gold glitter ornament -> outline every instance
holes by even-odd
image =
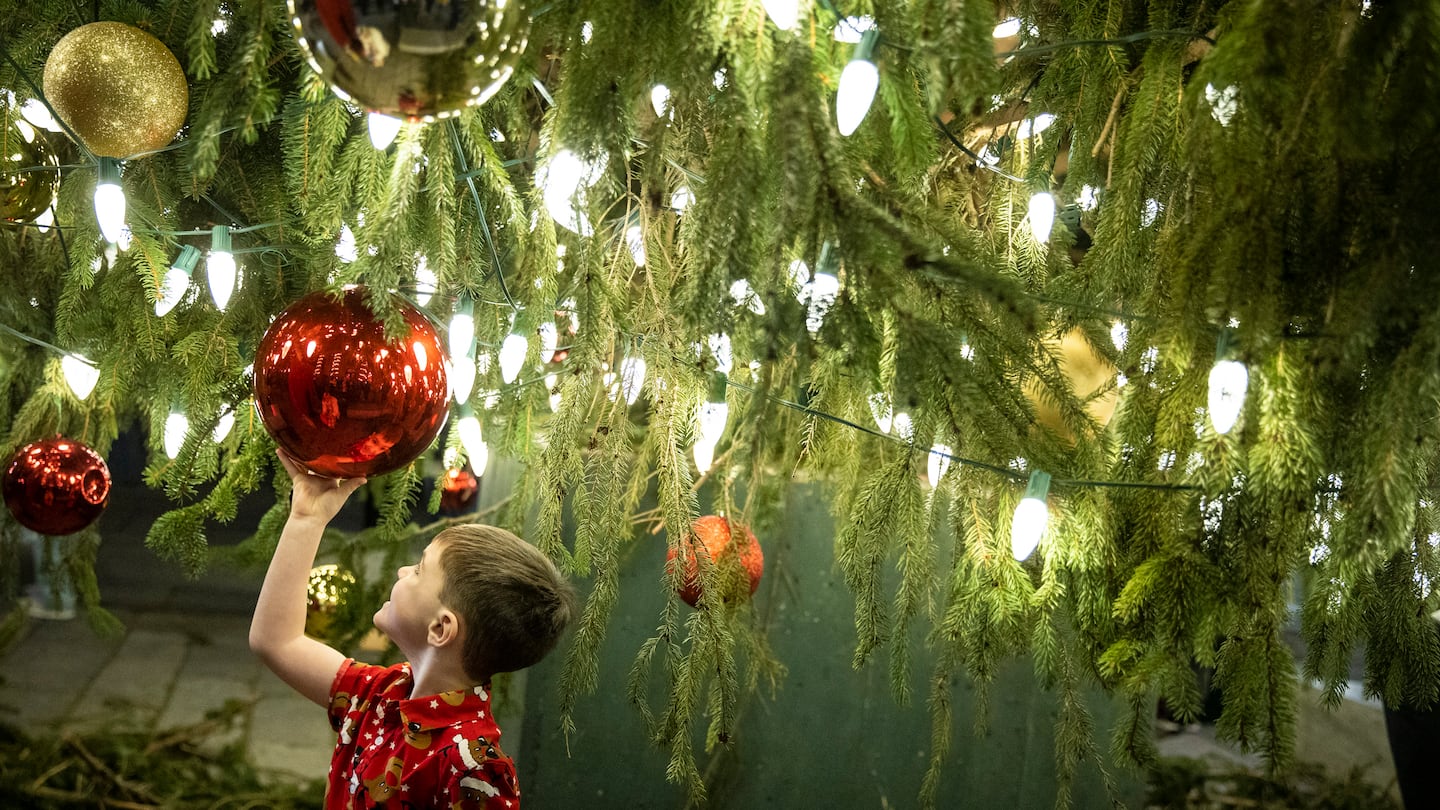
[[[341,604],[348,600],[356,586],[355,576],[334,564],[327,564],[313,567],[310,572],[307,589],[307,600],[306,633],[313,637],[325,637],[332,628]]]
[[[178,60],[157,38],[137,28],[117,22],[95,22],[70,31],[55,45],[47,59],[43,75],[43,91],[56,113],[95,156],[122,158],[162,148],[172,141],[184,123],[188,109],[188,83]]]
[[[453,0],[421,3],[414,0],[376,0],[359,4],[350,0],[287,0],[298,41],[310,65],[340,96],[372,111],[418,122],[448,117],[490,98],[512,74],[527,47],[531,16],[521,0]]]
[[[59,161],[44,132],[37,130],[27,122],[16,117],[0,133],[0,218],[13,222],[30,223],[53,203],[60,182]]]

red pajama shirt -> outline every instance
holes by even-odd
[[[325,810],[370,810],[377,807],[401,809],[442,808],[446,810],[519,810],[519,791],[512,760],[498,748],[500,732],[491,714],[488,685],[412,699],[413,680],[408,663],[381,668],[348,659],[338,672],[330,691],[329,719],[339,736],[328,775]]]

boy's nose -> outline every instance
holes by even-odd
[[[412,567],[412,566],[407,565],[405,566],[401,566],[397,571],[397,578],[403,578]]]

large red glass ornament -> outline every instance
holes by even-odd
[[[7,507],[18,522],[32,530],[47,535],[67,535],[77,532],[93,523],[106,508],[112,479],[105,461],[90,448],[79,442],[58,435],[53,438],[34,442],[24,446],[10,459],[3,476],[3,496]]]
[[[395,303],[406,324],[407,335],[388,341],[383,327],[366,302],[367,289],[352,286],[337,299],[322,291],[305,296],[280,314],[265,333],[258,348],[254,376],[255,405],[266,430],[287,453],[308,470],[327,477],[342,478],[379,475],[406,466],[427,449],[444,426],[448,412],[449,387],[439,335],[422,313],[396,296]]]
[[[691,525],[698,546],[688,537],[681,541],[686,545],[684,579],[678,593],[685,602],[695,608],[698,604],[702,591],[696,551],[706,554],[717,566],[723,601],[727,603],[751,595],[756,591],[763,572],[763,553],[756,537],[748,528],[733,524],[739,530],[739,540],[732,540],[732,524],[724,517],[712,515],[699,518]],[[667,571],[674,567],[677,555],[675,547],[671,546],[667,553]]]
[[[440,508],[448,512],[458,513],[466,511],[474,505],[478,494],[478,480],[470,471],[463,468],[456,467],[448,470],[442,480],[441,485]]]

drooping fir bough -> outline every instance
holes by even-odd
[[[46,148],[5,149],[5,180],[60,173],[52,227],[39,227],[31,200],[8,197],[0,244],[0,321],[12,331],[87,357],[100,372],[95,392],[79,400],[62,380],[60,355],[14,337],[0,339],[0,409],[10,449],[60,431],[103,452],[126,425],[149,430],[148,482],[175,500],[147,541],[194,572],[207,565],[206,525],[233,519],[239,497],[274,481],[270,439],[251,415],[248,366],[270,318],[306,292],[357,283],[418,298],[430,273],[439,287],[426,308],[440,324],[467,306],[474,316],[477,379],[468,401],[495,453],[523,462],[522,480],[499,517],[593,586],[561,679],[566,712],[598,687],[597,661],[625,547],[656,526],[678,552],[696,516],[723,512],[764,538],[785,508],[790,475],[827,480],[837,521],[836,564],[855,595],[855,666],[889,666],[897,700],[927,699],[935,727],[927,802],[950,749],[949,684],[962,673],[983,692],[1002,660],[1024,654],[1061,697],[1056,740],[1062,778],[1097,745],[1078,688],[1091,682],[1124,696],[1133,711],[1112,737],[1121,756],[1145,763],[1154,699],[1185,715],[1200,708],[1191,664],[1214,666],[1225,697],[1220,731],[1280,764],[1291,754],[1297,670],[1281,635],[1291,598],[1303,602],[1304,672],[1338,702],[1353,649],[1364,646],[1367,689],[1392,704],[1428,705],[1438,697],[1436,460],[1440,441],[1440,284],[1432,268],[1440,233],[1432,224],[1440,6],[1432,2],[956,2],[801,2],[794,26],[781,30],[759,0],[537,3],[522,59],[493,97],[442,121],[404,126],[392,148],[372,146],[363,109],[337,97],[304,58],[285,4],[268,0],[6,4],[0,24],[8,140],[60,37],[98,17],[150,32],[176,54],[188,80],[189,118],[170,148],[122,161],[129,246],[107,247],[91,205],[100,162],[66,134],[37,131]],[[741,692],[780,667],[766,652],[767,627],[747,602],[702,598],[694,611],[672,596],[637,660],[630,693],[666,678],[667,706],[640,705],[672,759],[668,776],[703,794],[689,729],[707,722],[712,745],[730,738]],[[175,309],[156,317],[168,270],[187,245],[206,253],[215,225],[230,227],[240,286],[223,311],[213,304],[198,269]],[[349,539],[341,557],[403,552],[423,471],[417,463],[379,482],[380,530]],[[1033,471],[1050,474],[1048,527],[1026,560],[1012,554],[1012,517]],[[859,48],[875,99],[851,136],[836,129],[837,90]],[[67,541],[66,570],[102,624],[92,565],[98,531]],[[905,633],[920,626],[937,666],[912,673]],[[172,410],[190,426],[173,460],[160,442]],[[263,557],[284,513],[269,514],[247,549]],[[921,478],[934,445],[955,459],[938,481]],[[1245,383],[1210,383],[1217,360],[1240,363]],[[702,404],[728,403],[724,432],[699,422]],[[510,334],[528,338],[522,360],[496,357]],[[461,442],[456,417],[438,443],[462,456]],[[699,565],[702,582],[727,575],[725,559]],[[239,421],[221,442],[212,433],[227,408]],[[698,439],[714,456],[703,470],[690,457]],[[1225,406],[1240,408],[1231,430],[1216,420]],[[656,588],[681,588],[679,565]],[[397,329],[393,304],[372,302]]]

